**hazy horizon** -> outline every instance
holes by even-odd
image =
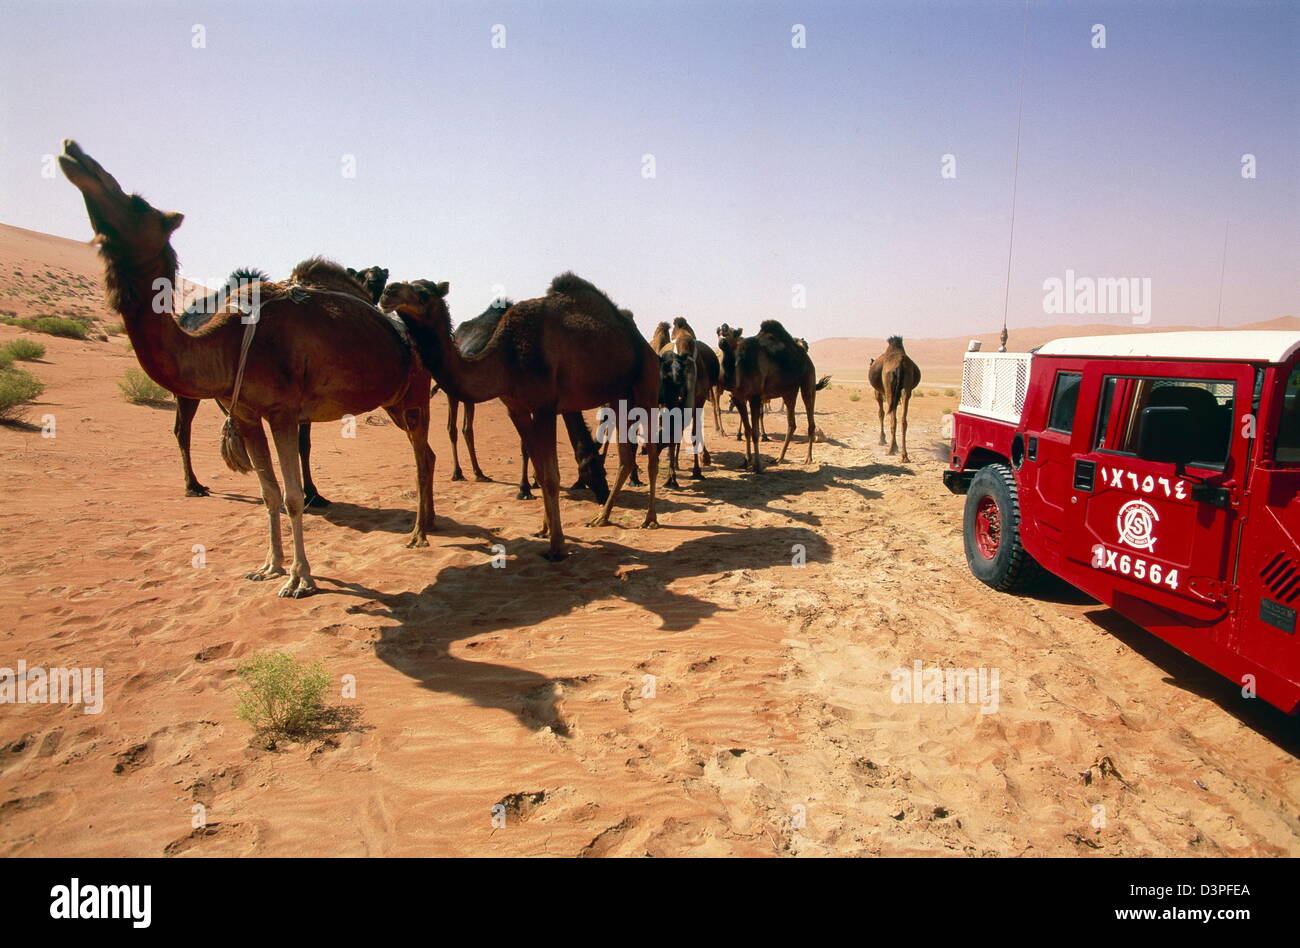
[[[75,138],[129,189],[187,217],[174,239],[186,277],[206,282],[248,264],[282,277],[297,260],[320,253],[352,266],[387,265],[394,279],[449,279],[454,319],[473,317],[499,289],[518,299],[541,294],[554,274],[572,268],[634,311],[643,330],[679,314],[709,335],[714,326],[779,318],[796,336],[948,336],[997,330],[1003,315],[1024,13],[1023,3],[655,5],[559,3],[541,11],[519,4],[282,4],[0,3],[8,28],[0,41],[0,220],[21,227],[85,241],[91,234],[79,193],[62,177],[41,174],[64,137]],[[1300,293],[1300,7],[1283,4],[1031,4],[1009,317],[1010,326],[1132,322],[1131,316],[1045,312],[1044,280],[1077,276],[1149,280],[1150,325],[1214,325],[1222,280],[1224,326],[1298,314]],[[806,49],[791,46],[793,25],[806,26]],[[1106,26],[1106,48],[1093,48],[1093,24]],[[945,154],[956,155],[956,178],[941,176]],[[1256,178],[1242,177],[1244,154],[1255,155]],[[793,306],[796,284],[805,287],[806,309]],[[654,155],[655,177],[644,177],[644,155]]]

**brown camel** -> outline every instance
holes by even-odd
[[[228,298],[239,293],[242,287],[259,282],[269,282],[269,277],[261,270],[241,267],[232,273],[225,286],[202,298],[190,301],[179,320],[181,327],[190,332],[197,332],[217,313],[225,309]],[[178,396],[174,426],[174,432],[181,454],[187,496],[209,496],[210,490],[198,481],[191,464],[191,442],[192,424],[201,400]],[[329,506],[330,502],[319,493],[312,478],[310,468],[310,423],[299,425],[298,442],[306,508],[321,508]],[[356,273],[349,268],[349,274]]]
[[[902,336],[890,336],[884,353],[872,361],[869,370],[869,381],[875,391],[881,427],[880,444],[885,445],[885,416],[888,411],[891,436],[888,454],[893,455],[898,451],[897,412],[901,400],[902,412],[902,445],[901,462],[910,463],[906,442],[908,409],[912,392],[920,382],[921,376],[919,368],[905,352]]]
[[[565,423],[579,468],[579,477],[571,490],[589,486],[595,495],[597,502],[603,504],[608,495],[608,486],[602,457],[588,449],[593,441],[581,412],[564,414]],[[456,429],[460,406],[464,406],[463,432],[470,457],[471,466],[477,481],[486,482],[492,480],[483,473],[477,460],[474,433],[475,402],[461,397],[451,389],[446,389],[449,405],[447,428],[453,456],[452,481],[465,480],[459,461]],[[452,338],[462,356],[471,357],[479,353],[491,338],[502,316],[514,303],[508,299],[500,299],[493,302],[481,315],[457,325]],[[533,500],[528,477],[528,453],[521,439],[521,477],[517,499]]]
[[[658,360],[631,320],[623,316],[605,294],[570,272],[554,278],[545,297],[519,302],[506,311],[488,343],[477,355],[467,358],[455,347],[445,298],[448,284],[390,284],[380,302],[384,311],[397,313],[406,325],[425,364],[439,383],[476,402],[499,396],[523,439],[538,476],[544,500],[544,521],[539,536],[549,536],[548,559],[557,560],[566,556],[558,499],[559,479],[556,451],[556,414],[579,412],[613,404],[632,422],[635,409],[648,420],[656,405],[659,376]],[[636,444],[631,438],[619,442],[620,470],[609,496],[590,526],[607,525],[612,508],[633,466]],[[649,502],[643,528],[657,527],[655,488],[660,445],[652,443],[649,458]]]
[[[196,333],[186,332],[169,313],[154,311],[155,280],[174,287],[178,261],[169,239],[184,218],[178,213],[157,211],[140,196],[125,193],[116,180],[74,142],[66,141],[59,162],[64,173],[81,192],[104,260],[107,303],[119,312],[142,369],[157,383],[185,398],[216,398],[229,413],[221,450],[229,466],[238,471],[257,470],[268,517],[269,546],[265,562],[246,577],[255,581],[285,574],[279,514],[282,501],[291,521],[295,557],[280,596],[299,597],[315,590],[305,550],[302,520],[304,496],[297,449],[297,430],[302,423],[331,421],[382,407],[408,436],[416,459],[419,511],[407,546],[423,546],[434,519],[431,485],[434,457],[427,443],[430,379],[399,327],[374,309],[356,283],[341,267],[321,260],[308,260],[294,271],[300,284],[256,283]],[[269,424],[285,485],[283,493],[275,475],[263,421]],[[235,398],[241,360],[244,371]]]
[[[752,467],[754,473],[761,473],[761,456],[755,419],[761,417],[765,399],[779,397],[785,402],[787,417],[787,433],[778,461],[783,461],[794,433],[796,396],[802,395],[808,423],[808,447],[804,463],[811,463],[815,428],[814,415],[815,397],[818,386],[815,370],[810,358],[777,320],[765,320],[755,337],[742,337],[742,329],[732,329],[725,324],[718,329],[719,344],[722,351],[722,384],[732,395],[738,409],[746,442],[746,458],[741,467]]]

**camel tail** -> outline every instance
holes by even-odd
[[[231,418],[227,417],[221,432],[221,452],[223,460],[232,471],[241,474],[248,474],[254,469],[243,437],[235,428]]]
[[[827,375],[818,380],[815,388],[820,391],[826,389],[829,385],[831,380],[831,376]]]
[[[888,402],[887,411],[894,412],[897,408],[900,401],[903,388],[901,373],[898,368],[888,370],[884,373],[883,382],[886,390]]]

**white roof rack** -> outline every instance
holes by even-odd
[[[1047,343],[1038,350],[1039,355],[1048,355],[1185,359],[1285,363],[1300,347],[1300,333],[1289,331],[1246,331],[1220,330],[1153,333],[1139,333],[1057,339]]]

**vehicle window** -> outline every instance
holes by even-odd
[[[1077,405],[1082,374],[1074,372],[1059,372],[1056,379],[1047,426],[1051,430],[1067,433],[1072,431]]]
[[[1275,457],[1278,462],[1300,463],[1300,366],[1296,366],[1290,373],[1285,390],[1282,414],[1276,444]]]
[[[1135,454],[1143,408],[1155,406],[1184,406],[1192,411],[1201,435],[1201,442],[1193,464],[1202,467],[1222,467],[1228,455],[1235,409],[1235,385],[1232,381],[1138,377],[1107,376],[1103,381],[1101,409],[1095,445],[1097,449],[1130,454]]]

